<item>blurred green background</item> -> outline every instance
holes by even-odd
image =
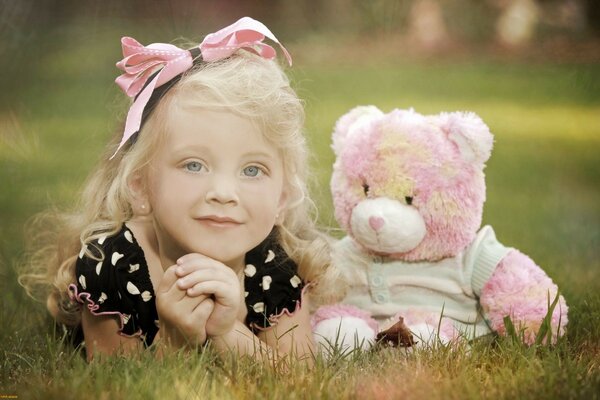
[[[323,226],[335,226],[328,187],[333,155],[330,149],[330,133],[337,118],[355,105],[372,103],[384,110],[413,107],[424,114],[458,110],[474,111],[482,117],[495,135],[495,148],[487,169],[488,196],[483,221],[494,226],[500,240],[532,256],[561,287],[571,307],[571,340],[600,342],[600,319],[598,314],[600,286],[600,14],[598,1],[455,0],[371,1],[332,0],[278,1],[63,1],[3,0],[0,4],[0,87],[0,313],[3,354],[38,354],[27,345],[42,340],[47,318],[43,307],[26,298],[16,282],[15,265],[24,249],[23,226],[30,216],[51,206],[67,209],[75,200],[81,184],[99,158],[100,151],[125,116],[127,101],[112,82],[119,73],[113,64],[121,58],[120,36],[133,36],[142,43],[167,42],[183,37],[199,42],[207,34],[247,14],[266,23],[294,56],[294,66],[288,71],[307,111],[306,130],[313,156],[314,181],[310,182]],[[3,370],[3,379],[16,379],[9,372]],[[25,340],[26,332],[37,332]]]

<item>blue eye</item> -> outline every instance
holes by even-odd
[[[255,177],[259,175],[262,172],[259,167],[255,166],[248,166],[243,169],[243,174],[248,177]]]
[[[185,164],[185,169],[191,172],[200,172],[203,168],[203,164],[197,161],[192,161]]]

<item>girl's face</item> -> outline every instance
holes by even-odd
[[[283,162],[277,149],[266,141],[258,128],[249,120],[227,111],[194,110],[186,111],[174,111],[169,121],[167,139],[152,161],[148,175],[149,185],[147,197],[152,209],[161,258],[166,262],[174,263],[179,257],[189,253],[199,253],[220,261],[236,269],[242,267],[245,254],[265,239],[272,229],[279,213],[283,211],[285,204]]]

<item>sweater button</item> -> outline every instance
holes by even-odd
[[[377,293],[375,297],[375,301],[380,304],[383,303],[387,302],[388,298],[385,294],[381,293]]]
[[[378,287],[376,286],[381,286],[383,282],[383,278],[380,276],[375,276],[371,278],[371,283],[372,285]]]

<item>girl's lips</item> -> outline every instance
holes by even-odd
[[[227,217],[218,216],[212,215],[208,215],[210,216],[205,216],[195,219],[205,225],[216,227],[233,227],[241,225],[241,223],[234,219]]]

